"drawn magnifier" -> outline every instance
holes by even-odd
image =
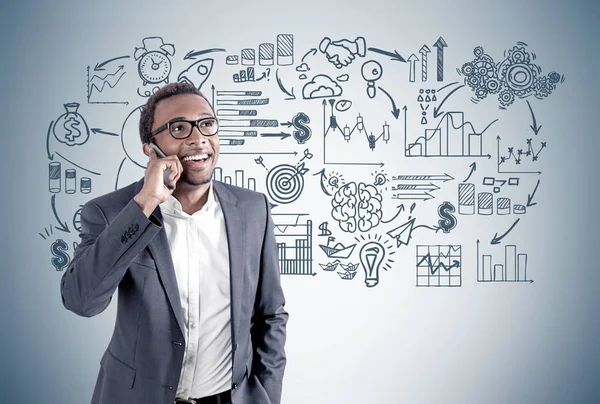
[[[383,72],[381,64],[373,60],[371,60],[366,62],[362,65],[361,72],[363,79],[367,81],[367,94],[370,98],[374,98],[376,94],[375,82],[381,78]]]

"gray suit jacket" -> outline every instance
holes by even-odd
[[[91,403],[113,404],[124,403],[173,403],[182,365],[185,345],[181,304],[172,260],[159,206],[148,219],[132,199],[143,187],[143,179],[136,183],[92,200],[84,205],[81,215],[81,242],[75,251],[73,260],[62,277],[61,288],[63,303],[66,308],[82,316],[90,317],[100,313],[109,305],[114,292],[118,290],[117,316],[113,335],[103,358]],[[233,368],[232,399],[235,404],[257,404],[280,403],[283,375],[286,362],[284,351],[288,313],[284,310],[285,301],[280,283],[277,250],[268,202],[263,194],[213,181],[214,191],[219,199],[225,220],[230,259]]]

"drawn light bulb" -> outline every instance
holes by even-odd
[[[373,287],[377,285],[379,281],[379,270],[385,256],[385,250],[383,246],[376,242],[372,241],[365,244],[360,251],[359,256],[361,264],[365,273],[365,282],[367,287]]]

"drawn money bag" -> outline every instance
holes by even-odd
[[[53,132],[56,139],[60,142],[69,146],[82,145],[89,139],[89,128],[83,117],[78,113],[79,103],[72,102],[64,104],[67,113],[62,114],[55,122],[53,128]]]

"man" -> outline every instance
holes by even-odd
[[[118,289],[118,307],[114,333],[103,358],[91,403],[212,403],[257,404],[280,403],[284,367],[287,314],[279,277],[277,250],[268,202],[263,194],[211,180],[219,154],[218,123],[212,106],[193,85],[171,82],[148,99],[140,117],[140,133],[144,153],[150,157],[143,180],[90,201],[82,208],[80,242],[72,262],[62,278],[61,291],[65,308],[88,318],[103,311],[109,304],[114,293]],[[158,158],[155,149],[164,152],[165,158]]]

